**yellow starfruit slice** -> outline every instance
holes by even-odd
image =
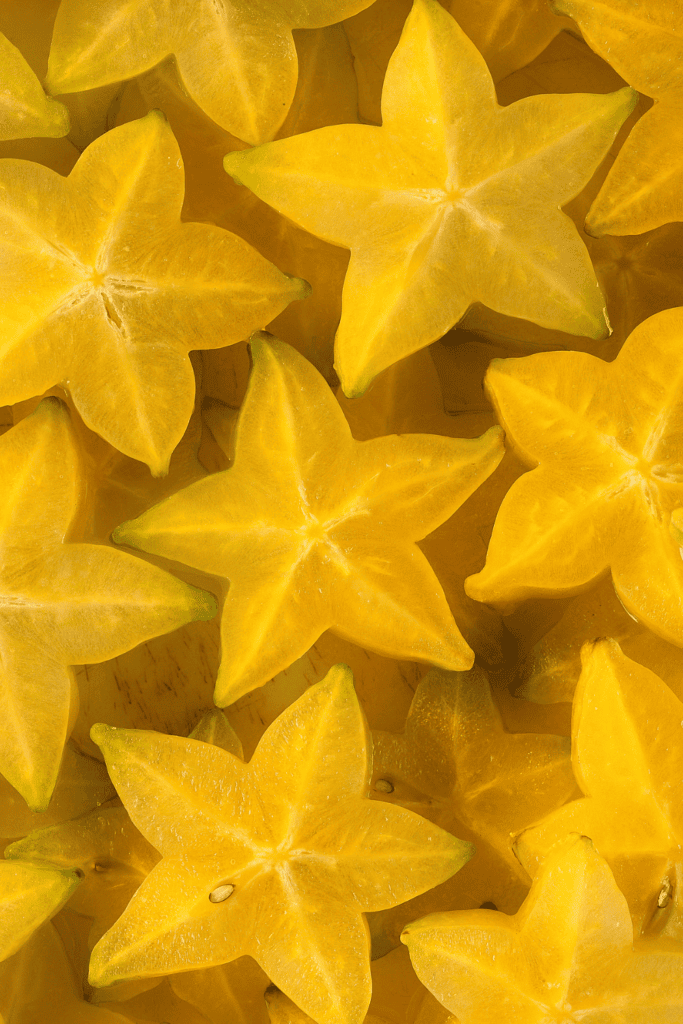
[[[99,987],[131,977],[145,977],[218,965],[249,954],[281,990],[320,1024],[361,1024],[370,1000],[369,939],[363,915],[411,898],[451,876],[471,857],[474,848],[407,810],[366,799],[372,767],[367,728],[348,669],[339,665],[284,712],[267,730],[248,765],[220,748],[190,739],[94,726],[93,737],[101,747],[112,778],[132,820],[164,858],[151,871],[116,924],[98,943],[91,958],[90,981]]]
[[[259,686],[304,654],[326,629],[388,657],[426,661],[451,670],[471,667],[473,657],[458,630],[433,571],[416,543],[446,520],[496,467],[503,454],[500,432],[495,427],[476,440],[417,434],[355,442],[334,394],[314,367],[288,345],[260,334],[252,339],[253,372],[236,430],[234,466],[184,489],[113,532],[115,540],[231,580],[222,616],[222,657],[214,701],[221,707]]]
[[[265,201],[315,235],[351,250],[342,299],[342,315],[335,341],[335,366],[346,395],[359,396],[379,371],[447,333],[474,302],[574,334],[599,338],[607,332],[603,299],[586,250],[571,222],[559,208],[577,195],[598,166],[637,98],[629,88],[609,95],[534,96],[505,108],[498,107],[493,83],[483,58],[449,14],[434,0],[416,0],[387,71],[382,100],[383,126],[353,125],[330,127],[225,156],[225,170]]]
[[[313,29],[338,22],[369,5],[370,0],[285,0],[265,0],[256,6],[248,0],[196,0],[191,6],[178,6],[163,0],[103,0],[93,13],[88,0],[63,0],[57,15],[48,67],[47,86],[53,94],[77,92],[136,77],[173,53],[185,88],[196,103],[223,128],[252,145],[271,139],[286,117],[295,92],[297,77],[297,57],[291,29]]]
[[[0,142],[16,139],[39,137],[60,138],[68,134],[70,126],[68,112],[62,103],[46,96],[36,76],[22,54],[4,35],[0,32]]]
[[[428,672],[417,689],[402,734],[374,731],[374,795],[381,800],[395,801],[425,817],[454,834],[467,836],[477,847],[477,854],[464,868],[438,889],[441,909],[469,909],[490,901],[509,914],[517,910],[528,889],[528,877],[512,852],[512,837],[521,830],[520,822],[534,823],[543,814],[560,807],[575,791],[567,737],[509,732],[504,726],[485,673],[478,667],[467,673]],[[435,894],[428,893],[404,905],[382,913],[381,922],[373,920],[373,931],[381,930],[389,944],[395,944],[405,923],[432,909]]]
[[[145,990],[124,1001],[112,998],[110,1001],[100,998],[106,993],[96,990],[92,997],[100,1012],[108,1012],[116,1015],[116,1021],[132,1021],[136,1024],[198,1024],[207,1024],[207,1016],[176,995],[169,980],[164,978],[154,988]],[[238,1018],[233,1024],[241,1024]],[[223,1016],[221,1024],[227,1019]],[[253,1023],[257,1024],[258,1018]]]
[[[80,816],[114,797],[115,792],[102,762],[82,753],[69,742],[64,748],[56,783],[48,808],[39,812],[32,812],[15,788],[0,775],[0,835],[5,839],[15,839],[27,835],[37,829],[43,829]]]
[[[0,1019],[8,1024],[36,1024],[48,1020],[54,1024],[126,1024],[131,1019],[116,1012],[94,1006],[84,1000],[82,989],[59,934],[52,923],[47,923],[37,930],[25,945],[10,959],[0,965]]]
[[[529,350],[563,348],[584,350],[605,359],[613,359],[630,332],[648,316],[679,304],[681,273],[683,269],[683,224],[669,224],[640,235],[591,237],[584,229],[586,215],[628,134],[652,102],[642,95],[637,105],[622,126],[604,162],[579,195],[563,208],[573,221],[588,251],[605,300],[612,333],[608,339],[597,343],[591,339],[578,339],[560,331],[552,331],[526,321],[504,316],[475,303],[459,325],[491,338],[529,345]],[[581,39],[566,31],[559,34],[533,63],[509,76],[496,86],[499,100],[504,106],[536,93],[581,92],[599,93],[615,91],[627,83]],[[523,355],[524,350],[505,354]]]
[[[582,651],[583,670],[574,696],[572,723],[572,763],[577,780],[585,798],[567,803],[520,836],[516,847],[523,864],[533,876],[540,861],[571,831],[589,836],[608,862],[629,904],[637,932],[656,914],[663,879],[680,877],[683,848],[683,704],[655,674],[624,656],[615,640],[600,640],[585,645]],[[667,906],[668,931],[683,938],[683,904],[677,886]]]
[[[490,664],[502,659],[502,618],[494,610],[475,602],[463,592],[464,579],[485,560],[485,542],[492,527],[495,511],[510,483],[506,469],[513,456],[506,455],[502,465],[449,520],[420,545],[431,564],[438,567],[439,580],[464,638],[477,655]],[[378,376],[370,389],[361,398],[347,399],[339,388],[337,397],[356,440],[366,440],[388,434],[433,433],[450,437],[477,437],[496,422],[493,415],[470,418],[452,416],[446,413],[438,375],[430,351],[423,349],[389,367]],[[450,556],[454,550],[459,552],[456,560]]]
[[[636,327],[612,364],[579,352],[538,353],[521,359],[494,360],[487,371],[486,386],[509,440],[525,463],[537,466],[514,483],[503,501],[494,526],[484,570],[466,581],[466,593],[478,600],[501,606],[515,604],[530,596],[571,596],[611,569],[616,593],[627,610],[666,641],[683,646],[683,560],[670,528],[671,512],[683,504],[683,447],[680,426],[683,409],[683,369],[679,353],[683,336],[683,307],[658,313]]]
[[[182,219],[214,223],[246,239],[273,264],[310,283],[312,291],[306,302],[293,302],[268,327],[275,334],[296,347],[332,380],[333,340],[341,309],[341,293],[348,260],[348,251],[317,239],[235,184],[223,171],[223,156],[229,151],[246,147],[211,120],[188,97],[173,62],[167,61],[130,84],[133,94],[123,113],[128,121],[156,108],[165,111],[178,142],[186,170],[186,188]],[[298,31],[295,35],[299,72],[294,101],[275,137],[287,137],[327,125],[357,121],[357,92],[352,55],[341,23],[320,29]],[[218,349],[204,355],[207,370],[232,359],[230,349]]]
[[[75,686],[71,665],[107,660],[160,633],[168,632],[193,619],[209,619],[216,613],[214,598],[146,562],[104,544],[64,543],[82,500],[79,460],[68,412],[57,398],[44,398],[37,410],[0,438],[0,474],[4,483],[0,512],[0,543],[3,553],[0,588],[3,613],[0,628],[0,715],[6,726],[0,735],[0,771],[34,810],[45,810],[54,788],[65,743],[69,735],[77,708],[73,698]]]
[[[569,20],[553,16],[546,0],[442,0],[442,5],[455,19],[483,56],[495,82],[533,60],[562,29],[571,24]],[[362,120],[381,124],[381,90],[389,59],[399,40],[401,32],[412,5],[411,0],[377,0],[369,7],[345,21],[344,26],[350,42],[358,79],[359,111]]]
[[[41,394],[60,382],[68,390],[86,425],[128,456],[147,463],[155,475],[167,473],[170,456],[188,424],[193,407],[194,377],[188,354],[191,348],[220,347],[239,341],[309,290],[304,282],[286,277],[241,239],[213,225],[180,223],[184,176],[179,149],[163,115],[155,111],[144,118],[108,132],[88,147],[67,179],[35,163],[10,160],[0,162],[1,287],[0,404],[13,404]]]
[[[581,671],[580,651],[584,643],[593,640],[598,636],[608,636],[617,641],[626,656],[651,670],[672,688],[679,699],[683,699],[683,650],[662,640],[627,613],[616,596],[611,579],[607,578],[587,593],[578,595],[570,602],[557,623],[533,646],[524,660],[520,674],[517,695],[542,704],[557,702],[571,702]]]
[[[268,1013],[264,996],[269,984],[269,978],[250,956],[245,956],[224,965],[204,970],[190,971],[170,976],[169,983],[174,993],[202,1014],[202,1020],[208,1019],[212,1024],[225,1024],[226,1020],[233,1024],[268,1024]]]
[[[576,20],[589,45],[609,63],[634,88],[655,100],[654,104],[635,125],[619,154],[587,216],[586,226],[591,234],[631,235],[640,233],[670,222],[683,220],[683,161],[680,156],[683,140],[683,10],[665,0],[651,0],[646,4],[634,4],[628,0],[602,0],[598,5],[589,0],[554,0],[553,9]]]
[[[77,873],[21,860],[9,861],[0,861],[0,960],[5,960],[19,950],[37,928],[54,915],[68,899],[80,883],[81,879]]]
[[[434,914],[408,925],[402,937],[409,949],[414,968],[425,985],[456,1016],[460,1024],[496,1024],[505,1019],[520,1024],[543,1024],[562,1021],[592,1024],[641,1024],[652,1021],[679,1021],[683,1016],[683,951],[656,938],[635,946],[628,906],[607,865],[586,837],[573,836],[547,860],[522,908],[512,917],[490,910]]]
[[[89,937],[90,948],[114,924],[139,886],[161,857],[133,824],[126,810],[116,800],[105,807],[99,807],[91,812],[52,827],[38,827],[22,840],[6,846],[5,857],[9,860],[23,860],[70,871],[77,871],[83,881],[70,903],[71,910],[93,919]],[[242,758],[241,743],[222,711],[214,708],[204,714],[190,734],[191,738],[220,747],[237,757]]]
[[[25,838],[6,847],[5,854],[8,862],[31,862],[41,867],[59,869],[65,872],[77,872],[82,881],[70,902],[70,909],[92,919],[89,941],[90,947],[115,923],[142,882],[159,860],[159,855],[132,823],[126,810],[116,802],[111,805],[96,809],[72,821],[66,821],[50,828],[36,830]]]

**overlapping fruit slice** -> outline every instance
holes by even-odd
[[[576,777],[585,797],[562,806],[520,837],[517,846],[520,858],[531,875],[549,851],[572,831],[589,836],[610,865],[621,890],[626,895],[637,932],[651,924],[680,939],[683,935],[683,905],[678,887],[683,871],[683,783],[683,704],[654,673],[625,657],[614,640],[601,640],[583,647],[583,669],[574,698],[572,726],[572,761]]]
[[[63,0],[57,14],[48,71],[48,86],[54,94],[77,92],[135,77],[173,53],[185,87],[197,104],[218,124],[246,142],[257,144],[272,138],[284,120],[294,96],[297,79],[297,57],[292,34],[292,28],[316,28],[344,20],[370,4],[371,0],[315,0],[265,0],[256,6],[248,0],[197,0],[192,5],[179,7],[164,0],[133,0],[123,5],[117,0],[103,0],[94,14],[87,0]]]
[[[115,792],[102,762],[82,753],[70,742],[64,747],[56,783],[47,809],[37,812],[31,811],[23,798],[5,778],[0,776],[0,836],[5,840],[23,837],[37,829],[44,829],[80,816],[114,797]]]
[[[489,901],[509,914],[517,910],[528,888],[528,877],[512,852],[512,837],[524,827],[521,822],[533,823],[543,812],[540,807],[555,810],[575,791],[567,738],[559,736],[509,732],[504,726],[485,673],[478,668],[466,673],[429,672],[419,684],[402,734],[374,731],[374,789],[379,799],[397,801],[457,835],[465,836],[476,845],[477,855],[456,875],[433,892],[380,915],[371,922],[374,936],[382,933],[389,945],[397,942],[403,925],[437,906],[453,909],[472,908]]]
[[[475,441],[422,434],[385,437],[363,442],[354,442],[344,415],[324,379],[302,356],[285,344],[261,335],[251,340],[254,367],[236,431],[234,466],[184,489],[115,531],[113,539],[230,579],[222,620],[222,659],[216,686],[215,703],[225,707],[301,657],[327,628],[357,644],[391,657],[426,661],[450,669],[469,668],[474,657],[459,633],[433,571],[415,542],[444,522],[495,468],[503,454],[500,432],[494,427]]]
[[[158,108],[168,117],[182,154],[187,179],[182,219],[216,224],[248,240],[264,256],[282,270],[306,280],[311,286],[311,294],[305,302],[293,302],[277,316],[268,328],[303,353],[328,378],[332,379],[333,339],[340,314],[342,288],[349,252],[314,237],[235,183],[222,169],[225,152],[246,148],[244,144],[216,124],[188,97],[173,62],[167,61],[127,85],[118,118],[126,122]],[[293,103],[276,136],[282,138],[332,124],[351,122],[357,120],[357,90],[352,57],[342,24],[297,32],[295,38],[300,73]],[[230,348],[203,353],[207,380],[233,358]]]
[[[617,236],[608,234],[597,238],[587,234],[584,224],[586,216],[630,131],[651,104],[643,95],[621,128],[605,160],[579,195],[563,209],[573,220],[588,251],[605,300],[612,333],[606,340],[581,339],[516,318],[506,317],[478,304],[471,307],[460,325],[490,338],[530,347],[529,351],[554,348],[580,349],[607,359],[613,359],[626,338],[640,322],[657,312],[680,304],[683,263],[683,223],[666,224],[642,234]],[[505,105],[539,92],[561,93],[572,92],[604,93],[616,90],[627,83],[582,40],[569,32],[561,32],[532,64],[507,77],[497,85],[498,100]],[[524,351],[510,352],[520,356]]]
[[[553,15],[546,0],[442,0],[442,6],[452,15],[484,57],[495,82],[527,64],[544,49],[551,39],[571,22]],[[380,101],[383,81],[389,59],[399,40],[403,26],[412,6],[411,0],[376,0],[371,6],[346,21],[344,26],[352,48],[359,88],[359,111],[363,120],[379,124],[381,120]]]
[[[488,541],[497,509],[511,483],[524,469],[512,452],[508,451],[497,469],[445,523],[421,542],[420,547],[436,570],[450,607],[466,642],[486,664],[495,664],[502,660],[503,625],[500,614],[466,596],[463,585],[465,578],[483,565]],[[347,399],[339,388],[337,396],[356,440],[365,440],[387,434],[432,433],[450,437],[477,437],[496,423],[493,411],[455,416],[446,413],[438,374],[430,350],[422,349],[384,370],[362,398]],[[457,359],[457,379],[462,385],[468,376],[468,368]]]
[[[678,544],[670,529],[671,514],[683,504],[683,366],[680,355],[683,332],[683,308],[659,312],[634,330],[614,362],[607,363],[581,352],[538,353],[521,359],[494,360],[486,376],[487,387],[509,440],[524,461],[537,467],[516,481],[504,499],[495,523],[484,570],[466,581],[466,591],[474,599],[507,606],[537,594],[547,597],[574,594],[611,569],[615,590],[627,610],[664,639],[683,647],[683,565]]]
[[[683,1015],[683,954],[680,947],[653,939],[634,948],[629,908],[607,865],[586,837],[573,836],[548,858],[521,910],[512,918],[490,910],[435,914],[407,926],[403,936],[418,976],[462,1024],[497,1024],[504,1019],[518,1024],[545,1024],[552,1021],[636,1024],[652,1021],[679,1021]]]
[[[0,965],[0,1018],[4,1021],[21,1024],[32,1024],[39,1021],[50,1021],[54,1024],[125,1024],[130,1019],[115,1012],[94,1006],[84,1000],[82,990],[59,934],[52,923],[47,923],[37,930],[28,942],[11,958]]]
[[[213,596],[185,584],[152,565],[106,545],[64,543],[82,501],[79,460],[67,409],[57,398],[42,401],[37,410],[0,438],[0,471],[4,484],[0,513],[0,544],[3,556],[0,577],[0,600],[3,610],[0,626],[0,714],[5,725],[0,740],[0,770],[35,811],[46,808],[56,781],[62,753],[77,707],[73,674],[68,666],[105,660],[194,619],[209,619],[216,613]]]
[[[369,943],[363,912],[377,910],[407,899],[447,879],[472,856],[472,847],[407,810],[366,800],[372,766],[366,726],[348,669],[339,665],[284,712],[266,732],[248,766],[226,751],[196,740],[96,726],[92,734],[101,747],[114,782],[135,825],[162,855],[114,927],[97,943],[91,959],[91,983],[100,987],[120,980],[214,966],[251,954],[279,987],[321,1024],[361,1024],[370,1000]]]
[[[571,221],[558,209],[580,191],[604,156],[637,96],[627,89],[608,95],[535,96],[500,109],[486,64],[470,40],[436,0],[416,0],[385,77],[382,105],[383,126],[353,125],[329,127],[225,157],[225,170],[271,205],[319,237],[351,250],[335,347],[335,366],[347,396],[360,395],[379,371],[444,335],[474,302],[551,327],[599,338],[607,332],[603,299],[587,253]]]
[[[85,423],[125,454],[147,463],[155,475],[163,475],[192,414],[195,380],[187,353],[193,348],[225,346],[241,340],[309,290],[304,282],[284,276],[241,239],[212,225],[180,223],[184,176],[180,151],[163,116],[158,112],[109,132],[88,147],[67,179],[36,163],[6,160],[0,163],[0,265],[3,274],[0,289],[0,404],[12,404],[35,396],[60,383],[67,387]]]
[[[587,593],[578,595],[567,606],[558,622],[534,644],[527,654],[521,667],[517,695],[542,704],[571,701],[581,672],[580,650],[585,642],[593,640],[598,636],[608,636],[616,640],[627,657],[650,669],[670,686],[679,698],[683,698],[683,650],[661,639],[626,612],[616,595],[611,579],[608,577]]]
[[[64,105],[46,96],[36,76],[21,53],[5,36],[0,33],[0,141],[38,137],[50,137],[57,138],[65,136],[69,130],[69,115]]]
[[[63,870],[47,865],[40,865],[21,860],[9,861],[0,861],[0,960],[5,960],[16,952],[42,924],[56,913],[80,883],[80,877],[76,872]]]
[[[651,0],[646,4],[634,4],[629,0],[602,0],[598,5],[589,0],[554,0],[554,10],[575,19],[589,45],[616,69],[633,87],[656,101],[633,128],[587,217],[587,228],[593,234],[636,234],[670,222],[683,220],[683,160],[680,155],[683,148],[683,13],[678,5],[664,0]]]

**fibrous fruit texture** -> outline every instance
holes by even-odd
[[[683,227],[682,182],[683,6],[661,0],[77,0],[3,0],[0,24],[0,1024],[683,1024]]]

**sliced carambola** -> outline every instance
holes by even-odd
[[[73,672],[69,666],[106,660],[192,620],[213,618],[216,606],[213,596],[186,584],[158,568],[108,545],[65,542],[83,499],[83,482],[77,448],[67,409],[57,398],[46,398],[31,415],[0,437],[0,475],[4,481],[0,506],[0,539],[3,555],[0,571],[0,715],[5,726],[0,735],[0,770],[34,810],[45,810],[54,788],[65,743],[72,728],[77,705]]]
[[[587,251],[571,221],[559,208],[579,193],[606,154],[618,130],[637,99],[630,88],[607,95],[532,96],[503,108],[498,105],[494,86],[484,60],[462,30],[435,0],[416,0],[386,73],[382,102],[382,127],[361,124],[329,127],[226,156],[225,170],[266,202],[320,238],[352,250],[342,296],[342,315],[335,341],[335,366],[346,395],[359,396],[381,370],[439,338],[455,324],[473,302],[547,326],[598,339],[608,333],[603,300]]]
[[[0,160],[0,404],[13,404],[41,394],[58,383],[67,388],[86,425],[128,456],[147,463],[156,476],[167,472],[171,453],[182,437],[193,410],[195,385],[189,350],[231,345],[266,324],[292,300],[308,294],[308,284],[282,274],[239,237],[213,225],[180,222],[185,177],[179,149],[165,118],[159,111],[106,133],[87,148],[67,178],[34,162]]]
[[[363,913],[393,905],[446,880],[470,858],[474,848],[409,811],[366,799],[373,764],[367,726],[354,691],[350,669],[338,665],[277,718],[264,735],[248,765],[226,751],[207,743],[149,732],[94,727],[93,738],[100,744],[110,773],[134,824],[162,855],[116,924],[98,943],[91,958],[90,981],[98,987],[131,977],[145,977],[219,965],[246,954],[252,956],[280,988],[321,1024],[361,1024],[370,1000],[369,940]]]
[[[604,859],[599,856],[587,836],[569,836],[547,859],[520,911],[512,918],[493,910],[478,910],[430,915],[407,926],[403,936],[417,973],[425,985],[464,1024],[498,1024],[502,1018],[518,1024],[542,1024],[547,1021],[621,1021],[634,1024],[645,1021],[679,1021],[683,1015],[683,954],[679,946],[653,939],[635,946],[628,905]]]
[[[680,427],[683,410],[683,364],[680,357],[683,334],[683,307],[656,313],[633,331],[612,364],[580,352],[539,353],[520,359],[493,360],[486,375],[486,386],[510,443],[523,461],[536,468],[518,478],[505,496],[496,520],[483,571],[465,581],[466,593],[478,600],[508,608],[531,596],[572,596],[610,570],[617,594],[628,611],[665,640],[683,647],[683,564],[678,543],[671,530],[671,516],[683,503],[683,436]]]
[[[253,372],[236,429],[234,465],[186,488],[114,531],[113,539],[231,580],[222,615],[222,659],[216,687],[215,702],[222,707],[260,686],[304,654],[326,629],[388,657],[425,661],[451,670],[471,667],[473,656],[458,630],[438,581],[416,542],[442,524],[493,471],[503,456],[502,437],[495,426],[478,439],[451,438],[428,434],[393,435],[357,443],[329,386],[313,366],[288,345],[263,335],[252,338]]]

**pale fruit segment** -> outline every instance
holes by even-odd
[[[185,87],[192,98],[211,118],[234,135],[253,145],[273,137],[286,117],[297,84],[297,59],[291,29],[296,28],[315,28],[341,21],[369,5],[370,0],[319,0],[313,5],[302,0],[280,4],[270,0],[256,7],[247,0],[199,0],[190,8],[178,8],[167,0],[103,0],[93,17],[86,0],[68,0],[59,7],[48,68],[48,87],[57,94],[81,91],[139,76],[173,53]],[[217,65],[223,69],[221,75],[215,75]]]
[[[239,237],[212,225],[180,222],[185,178],[180,151],[163,114],[157,112],[103,134],[86,149],[67,178],[35,163],[9,159],[0,165],[1,285],[0,403],[14,404],[33,397],[60,383],[68,390],[86,425],[130,457],[147,463],[154,475],[164,475],[193,411],[194,377],[188,354],[192,348],[222,347],[237,342],[271,320],[292,300],[307,295],[307,283],[285,276]]]
[[[513,918],[488,909],[434,914],[408,925],[403,934],[415,971],[426,986],[463,1024],[496,1024],[502,1017],[523,1024],[542,1024],[545,1020],[576,1020],[576,1007],[584,1020],[638,1022],[661,1020],[679,1021],[683,1012],[682,955],[679,948],[653,939],[633,947],[633,935],[628,906],[607,864],[586,837],[574,835],[566,838],[546,861],[520,911]]]
[[[630,88],[608,95],[533,96],[504,108],[497,105],[493,83],[482,58],[460,27],[435,0],[416,0],[388,66],[382,98],[382,127],[359,125],[328,127],[225,156],[225,170],[270,205],[318,237],[351,250],[342,301],[342,315],[335,342],[335,366],[346,395],[358,397],[381,370],[439,338],[457,323],[473,302],[573,334],[599,338],[608,333],[603,299],[587,252],[570,220],[558,209],[579,193],[601,162],[637,98]]]
[[[377,915],[371,921],[374,943],[396,944],[406,923],[434,910],[476,907],[489,902],[508,914],[517,911],[528,889],[528,876],[513,854],[511,837],[546,813],[554,811],[576,792],[566,736],[541,734],[540,730],[517,732],[505,727],[490,684],[483,670],[476,668],[466,673],[429,672],[418,685],[403,732],[374,731],[373,797],[414,810],[449,832],[466,837],[476,845],[477,855],[434,893],[428,892],[409,902]]]
[[[54,1024],[127,1024],[131,1019],[112,1009],[99,1008],[84,1000],[82,986],[60,936],[53,924],[49,922],[38,929],[14,956],[0,965],[0,1011],[3,1021],[31,1024],[35,1021],[50,1021]]]
[[[486,374],[487,389],[510,443],[525,462],[536,467],[515,482],[504,499],[494,526],[484,570],[466,581],[466,592],[475,599],[508,608],[531,596],[569,596],[582,590],[610,569],[617,595],[628,612],[663,639],[683,647],[683,562],[671,526],[671,516],[683,503],[682,448],[683,382],[680,348],[683,331],[683,309],[679,307],[654,314],[633,331],[612,364],[580,352],[539,353],[520,359],[494,360]]]
[[[584,797],[554,811],[517,839],[517,852],[528,871],[533,874],[546,855],[570,831],[591,836],[600,854],[607,859],[628,902],[638,932],[653,916],[663,876],[676,875],[683,835],[680,780],[683,769],[683,704],[654,673],[624,656],[615,640],[602,640],[586,644],[582,651],[583,670],[574,696],[572,727],[572,764]],[[677,892],[668,907],[671,934],[683,934],[680,898]]]
[[[34,811],[45,810],[57,780],[63,749],[72,727],[77,704],[72,664],[107,660],[160,633],[168,632],[191,620],[213,618],[216,608],[213,596],[181,582],[160,569],[106,545],[63,543],[78,515],[84,481],[75,439],[66,407],[55,398],[47,398],[33,412],[0,438],[0,467],[5,484],[0,510],[0,548],[3,554],[0,587],[3,615],[0,630],[0,711],[7,726],[0,739],[0,770]]]
[[[476,4],[466,0],[444,0],[442,6],[450,13],[484,57],[495,82],[526,65],[542,52],[556,35],[572,23],[553,14],[544,0],[477,0]],[[345,22],[344,27],[352,49],[358,82],[359,112],[363,121],[379,124],[381,120],[381,96],[383,80],[389,60],[399,41],[402,29],[412,7],[411,0],[376,0],[371,6]]]
[[[474,852],[472,847],[409,811],[366,800],[372,766],[365,722],[354,691],[350,669],[335,666],[323,681],[311,687],[268,727],[249,765],[224,750],[195,740],[98,726],[92,729],[118,790],[136,826],[163,854],[114,926],[98,942],[91,959],[90,982],[98,987],[122,980],[218,966],[248,954],[286,995],[321,1024],[361,1024],[370,1003],[369,934],[362,910],[388,907],[442,882],[460,868]]]
[[[213,1024],[223,1024],[229,1011],[231,1024],[268,1024],[268,1012],[264,995],[269,985],[269,978],[251,957],[243,957],[219,967],[187,972],[171,976],[169,980],[174,993],[201,1012]]]
[[[46,96],[37,78],[22,54],[4,35],[0,34],[0,141],[39,137],[61,138],[69,132],[69,115],[63,104]]]
[[[6,959],[17,951],[37,928],[57,912],[80,883],[80,877],[74,871],[63,871],[46,866],[40,866],[27,861],[0,861],[0,960]]]
[[[681,192],[683,181],[683,161],[680,156],[683,125],[681,102],[683,94],[683,12],[676,6],[661,0],[635,5],[626,0],[604,0],[598,6],[587,0],[555,0],[553,8],[575,20],[588,44],[609,63],[632,87],[657,101],[635,126],[619,154],[587,216],[587,230],[592,234],[632,235],[683,219]]]
[[[594,639],[598,633],[615,639],[627,657],[651,670],[665,682],[679,698],[683,698],[683,650],[661,639],[627,613],[617,596],[609,577],[586,593],[578,595],[568,604],[559,621],[532,646],[524,660],[519,679],[521,684],[515,694],[540,704],[571,702],[581,671],[580,651],[584,643]],[[672,525],[676,514],[672,513]]]
[[[63,751],[56,783],[48,808],[40,812],[31,812],[23,798],[4,778],[0,778],[0,834],[6,839],[15,839],[29,834],[38,829],[43,829],[76,818],[113,797],[115,792],[102,762],[83,754],[69,742]]]
[[[30,861],[38,866],[77,873],[83,880],[70,901],[70,909],[92,920],[88,941],[91,946],[114,924],[143,880],[159,859],[159,855],[137,830],[123,807],[112,804],[92,811],[72,821],[66,821],[52,827],[38,828],[25,838],[8,846],[4,853],[10,862]]]
[[[495,427],[476,440],[411,433],[355,442],[337,401],[321,375],[291,347],[265,335],[252,338],[253,371],[234,435],[233,467],[189,486],[113,532],[113,539],[231,580],[222,615],[222,659],[214,698],[219,706],[229,705],[293,663],[328,629],[353,642],[390,657],[424,661],[452,670],[471,666],[473,656],[458,631],[440,585],[416,542],[445,521],[495,469],[503,455],[502,437]]]

